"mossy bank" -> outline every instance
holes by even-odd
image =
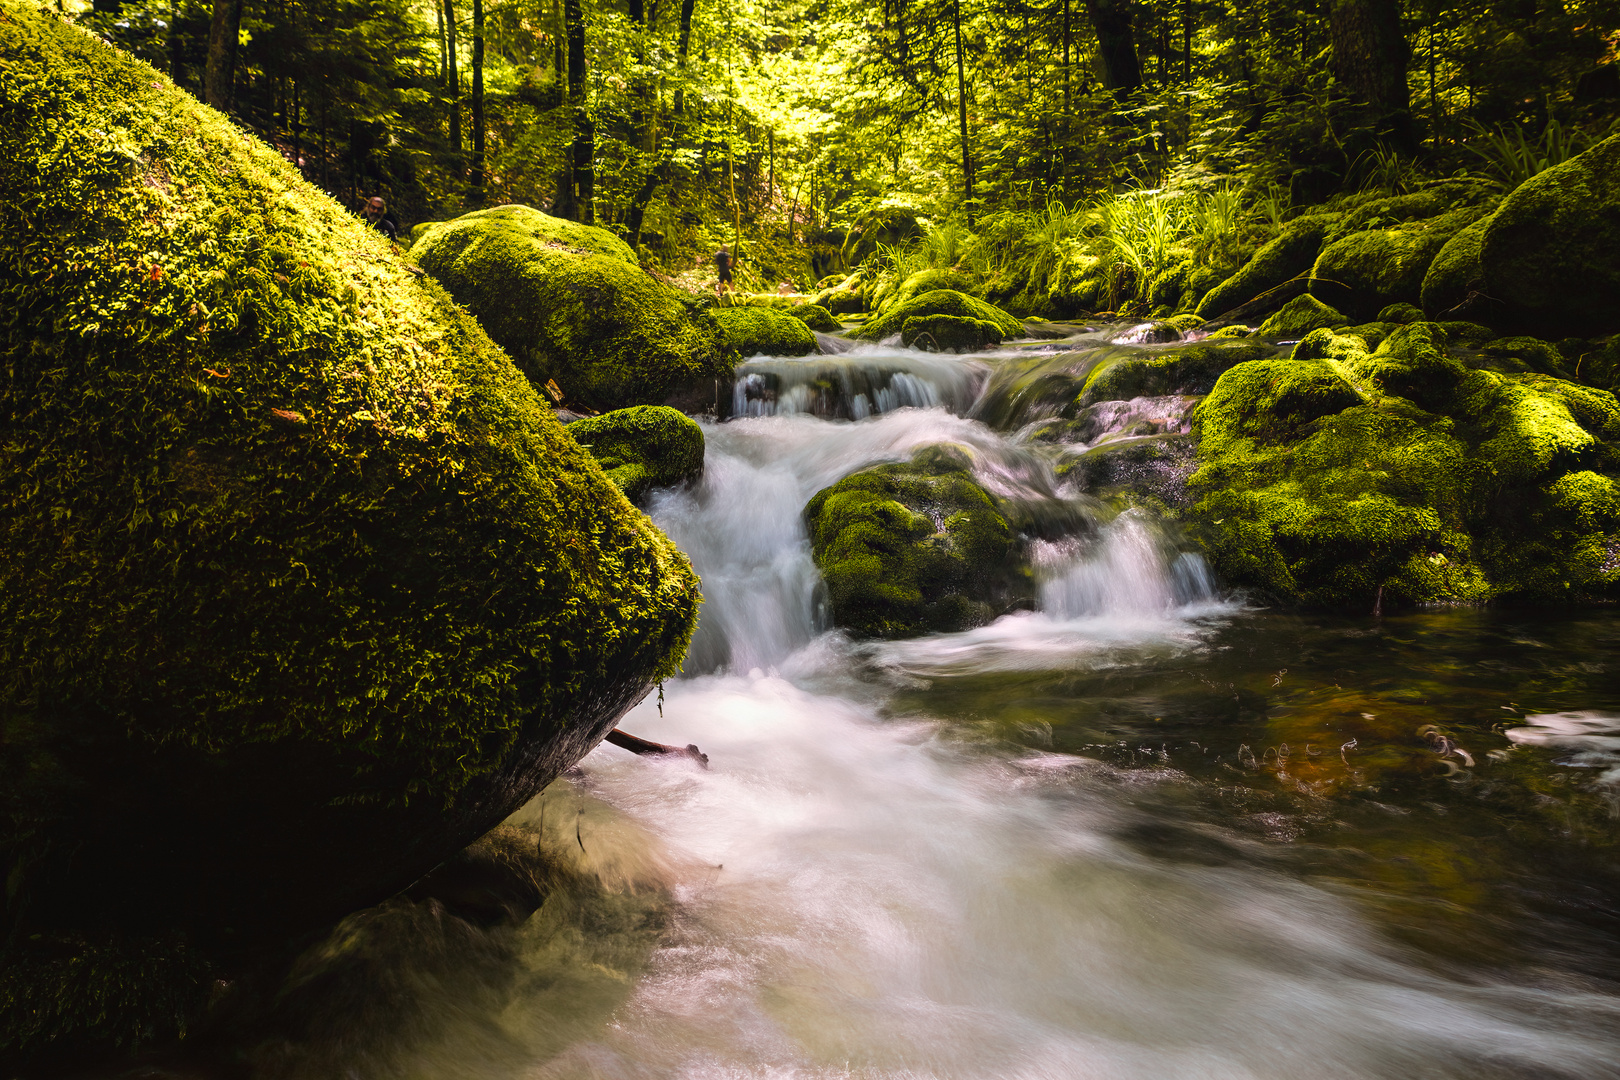
[[[653,681],[677,670],[696,617],[696,581],[685,558],[627,501],[555,419],[521,372],[446,295],[267,148],[145,66],[22,0],[0,0],[0,343],[9,367],[0,402],[0,852],[6,865],[4,978],[0,978],[0,1064],[8,1071],[52,1048],[125,1050],[179,1033],[222,963],[386,897],[487,830],[592,747]]]

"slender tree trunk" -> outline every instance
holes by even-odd
[[[953,0],[952,15],[954,33],[956,68],[958,87],[958,110],[966,211],[969,227],[973,224],[973,204],[974,196],[973,165],[970,152],[963,49],[960,13],[960,0]]]
[[[437,34],[438,56],[438,83],[442,91],[448,88],[447,50],[444,11],[442,4],[435,3]]]
[[[215,0],[212,15],[205,73],[204,98],[208,104],[222,111],[229,111],[233,102],[234,77],[240,32],[241,0]]]
[[[472,160],[469,202],[476,207],[484,206],[485,162],[484,59],[484,13],[483,0],[473,0],[472,99],[471,103],[472,137]]]
[[[1400,24],[1401,0],[1329,0],[1328,11],[1332,45],[1332,72],[1342,91],[1356,104],[1363,107],[1367,124],[1391,141],[1397,150],[1414,150],[1413,130],[1406,73],[1410,50]]]
[[[1071,33],[1070,0],[1062,0],[1062,34],[1063,56],[1063,90],[1065,125],[1067,125],[1067,118],[1072,109],[1071,72]]]
[[[674,111],[677,116],[683,115],[685,110],[684,87],[689,52],[692,22],[696,0],[682,0],[680,16],[678,43],[678,64],[680,72],[674,99]]]
[[[167,38],[167,46],[170,78],[176,86],[183,86],[183,67],[184,41],[179,29],[182,12],[179,0],[171,0]]]
[[[1087,0],[1087,6],[1098,40],[1106,87],[1118,97],[1122,97],[1139,88],[1143,79],[1135,45],[1130,0]]]
[[[587,105],[585,56],[585,22],[581,0],[564,0],[568,54],[568,88],[574,128],[571,156],[573,171],[573,186],[574,217],[586,224],[594,224],[594,126],[589,116]]]
[[[443,0],[446,31],[446,91],[449,98],[450,141],[454,159],[454,171],[460,172],[463,141],[461,102],[461,91],[458,66],[458,31],[453,0]]]

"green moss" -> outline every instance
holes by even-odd
[[[1617,522],[1611,479],[1620,466],[1607,441],[1620,431],[1620,408],[1609,393],[1542,376],[1514,377],[1470,369],[1444,350],[1445,332],[1432,323],[1397,326],[1372,353],[1358,337],[1319,330],[1300,342],[1290,360],[1242,364],[1226,373],[1195,414],[1201,466],[1191,481],[1213,561],[1228,578],[1292,603],[1371,608],[1380,591],[1388,602],[1477,601],[1499,596],[1540,600],[1611,595],[1618,575],[1611,553]]]
[[[271,942],[388,895],[496,823],[586,751],[650,683],[677,670],[696,617],[697,583],[685,558],[612,486],[505,355],[449,297],[267,147],[173,87],[164,76],[29,4],[0,0],[0,343],[8,365],[0,396],[0,702],[0,860],[8,867],[6,972],[41,972],[30,993],[48,994],[54,941],[112,941],[126,924],[203,941]],[[24,1030],[0,1030],[0,1056],[9,1072]],[[84,1001],[116,990],[97,976]]]
[[[967,294],[974,286],[974,280],[967,275],[953,269],[934,268],[918,271],[905,278],[885,301],[880,309],[897,304],[903,304],[917,296],[937,290],[953,290]]]
[[[639,406],[578,420],[568,426],[568,433],[599,462],[610,480],[620,488],[628,499],[637,500],[652,488],[670,486],[695,480],[702,474],[705,444],[702,428],[678,410],[662,406]]]
[[[744,357],[759,355],[778,357],[802,356],[819,351],[817,342],[810,326],[786,312],[758,306],[720,307],[714,310],[713,317],[720,327],[724,346]]]
[[[1506,197],[1484,231],[1479,256],[1483,292],[1503,305],[1503,320],[1518,328],[1547,334],[1602,333],[1620,329],[1620,136],[1612,136],[1589,150],[1532,177]]]
[[[1022,322],[993,305],[954,290],[936,290],[918,295],[907,301],[893,306],[864,325],[854,336],[870,340],[879,340],[900,333],[907,319],[918,316],[947,315],[984,320],[995,324],[1006,338],[1016,337],[1022,333]]]
[[[1420,292],[1421,306],[1433,317],[1443,317],[1452,310],[1463,306],[1470,296],[1481,288],[1480,252],[1483,238],[1491,220],[1491,216],[1484,216],[1454,234],[1437,253],[1425,275]]]
[[[1146,433],[1136,436],[1110,439],[1062,461],[1055,470],[1058,477],[1073,484],[1081,491],[1106,498],[1140,499],[1147,497],[1170,509],[1181,509],[1187,502],[1186,480],[1193,470],[1196,448],[1193,438],[1183,434]]]
[[[1133,397],[1208,393],[1222,373],[1234,365],[1261,357],[1272,351],[1269,346],[1256,342],[1207,340],[1178,349],[1165,351],[1123,350],[1104,355],[1089,372],[1075,401],[1082,408],[1099,401],[1128,399]]]
[[[1149,284],[1148,301],[1153,308],[1163,307],[1168,309],[1167,314],[1179,310],[1182,306],[1199,297],[1186,297],[1189,277],[1193,268],[1192,260],[1182,260],[1174,263],[1158,273]]]
[[[1237,339],[1246,338],[1258,333],[1257,328],[1241,324],[1234,324],[1217,329],[1209,334],[1207,340]]]
[[[1190,331],[1195,330],[1203,325],[1204,320],[1195,314],[1189,312],[1172,316],[1166,321],[1167,325],[1176,330],[1178,334],[1185,334]]]
[[[1407,324],[1424,320],[1424,314],[1422,309],[1409,303],[1394,303],[1379,311],[1375,321],[1381,323]]]
[[[630,249],[610,233],[553,218],[525,207],[503,207],[469,214],[444,224],[412,247],[410,255],[470,311],[536,384],[554,380],[569,400],[602,411],[637,404],[659,404],[687,388],[730,377],[732,354],[721,344],[719,327],[698,299],[661,284],[637,266]]]
[[[826,308],[813,304],[802,304],[788,309],[787,313],[803,322],[813,331],[829,333],[838,331],[842,327]]]
[[[1240,270],[1204,295],[1197,305],[1197,313],[1206,318],[1214,318],[1311,269],[1326,237],[1340,217],[1335,213],[1301,216],[1288,223],[1277,237],[1262,246]]]
[[[1495,338],[1480,346],[1480,366],[1495,371],[1517,374],[1533,373],[1569,378],[1568,364],[1564,356],[1555,346],[1534,337],[1514,337]]]
[[[908,463],[880,466],[860,471],[817,493],[805,508],[814,557],[828,589],[834,622],[855,636],[897,638],[928,632],[957,630],[985,623],[1006,611],[1030,605],[1033,592],[1009,523],[972,477],[970,450],[946,444],[919,449]]]
[[[973,352],[983,350],[988,346],[1001,343],[1003,336],[1002,329],[993,322],[974,318],[943,315],[909,317],[902,326],[902,343],[909,347],[914,346],[934,351]]]
[[[1295,298],[1286,304],[1263,323],[1257,332],[1262,336],[1280,339],[1298,339],[1315,329],[1343,327],[1350,320],[1336,310],[1308,294]]]
[[[1312,269],[1310,293],[1355,318],[1368,319],[1390,304],[1415,304],[1419,299],[1427,270],[1447,241],[1482,215],[1481,209],[1465,207],[1439,216],[1391,228],[1357,232],[1326,245]]]
[[[438,221],[430,221],[416,224],[407,230],[404,242],[406,247],[413,245],[432,230],[443,223]]]

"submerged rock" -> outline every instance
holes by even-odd
[[[639,406],[574,421],[567,429],[570,435],[598,461],[610,480],[622,490],[627,498],[637,500],[652,488],[671,486],[697,479],[702,474],[705,446],[702,428],[678,410],[661,406]]]
[[[901,335],[903,345],[933,351],[976,352],[1003,341],[1003,331],[996,323],[982,319],[944,315],[929,315],[909,317],[902,326]]]
[[[712,315],[719,325],[725,346],[743,357],[762,356],[782,357],[807,355],[819,351],[813,329],[804,321],[786,312],[766,307],[749,305],[715,308]]]
[[[125,1052],[178,1035],[235,961],[389,896],[489,829],[594,746],[651,684],[677,670],[696,618],[697,582],[684,556],[631,505],[559,424],[526,378],[450,298],[279,157],[141,63],[26,2],[0,3],[0,294],[3,298],[0,473],[11,479],[0,505],[0,851],[7,870],[0,983],[0,1068],[8,1074],[57,1053]]]
[[[433,230],[414,245],[409,254],[460,303],[464,304],[537,386],[553,379],[567,399],[601,411],[637,404],[660,404],[685,391],[730,378],[732,354],[723,346],[718,325],[697,299],[658,282],[639,267],[627,245],[608,231],[558,219],[524,206],[505,206],[464,215]]]
[[[1033,590],[1008,521],[972,476],[971,451],[951,443],[920,448],[907,463],[879,466],[860,471],[817,493],[805,507],[814,557],[827,586],[834,623],[857,637],[900,638],[933,631],[953,631],[984,624],[1007,611],[1032,605]]]
[[[1471,369],[1444,351],[1445,334],[1435,323],[1399,327],[1373,352],[1361,340],[1320,329],[1301,341],[1291,358],[1243,363],[1226,372],[1196,413],[1200,468],[1192,479],[1212,561],[1227,579],[1292,603],[1371,608],[1378,602],[1469,602],[1499,597],[1567,601],[1612,595],[1620,575],[1620,460],[1611,441],[1620,436],[1620,408],[1611,394],[1540,375],[1515,376]]]
[[[892,306],[860,328],[853,336],[870,340],[879,340],[901,333],[907,319],[923,316],[947,315],[988,321],[998,327],[1005,338],[1017,337],[1022,331],[1022,322],[999,308],[955,290],[941,289],[921,294],[905,302]]]
[[[1127,496],[1139,499],[1145,495],[1171,509],[1181,509],[1189,504],[1187,482],[1195,468],[1196,443],[1189,435],[1173,433],[1147,433],[1108,440],[1064,460],[1057,468],[1057,476],[1077,486],[1080,491],[1106,498]]]

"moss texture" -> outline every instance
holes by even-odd
[[[677,670],[696,617],[697,583],[685,558],[627,501],[561,427],[518,369],[442,291],[267,148],[139,62],[20,0],[0,0],[0,345],[8,363],[0,410],[0,854],[7,868],[0,1050],[2,1068],[98,1025],[125,964],[89,952],[182,934],[200,948],[281,938],[387,896],[491,827],[592,746],[653,681]],[[17,1028],[15,1002],[53,993],[67,986],[48,1031]],[[196,989],[179,973],[173,1001]]]
[[[410,255],[477,318],[490,335],[538,385],[554,379],[569,401],[602,411],[638,404],[660,404],[686,389],[730,377],[733,355],[722,343],[718,325],[697,299],[662,284],[639,268],[630,249],[610,233],[552,217],[528,208],[510,206],[467,214],[434,230],[411,248]]]
[[[1437,216],[1390,228],[1356,232],[1330,243],[1321,253],[1312,270],[1310,290],[1316,297],[1356,319],[1370,319],[1387,305],[1418,303],[1426,273],[1446,242],[1481,216],[1481,209],[1466,207]]]
[[[1505,319],[1520,328],[1552,335],[1575,333],[1603,333],[1620,329],[1620,136],[1613,136],[1574,158],[1534,176],[1507,196],[1484,230],[1479,255],[1483,292],[1505,305]]]
[[[795,306],[787,310],[788,314],[804,323],[813,331],[831,333],[840,330],[841,326],[826,308],[809,303]]]
[[[945,289],[968,293],[973,287],[974,281],[964,273],[951,269],[933,268],[914,272],[903,280],[885,300],[884,307],[905,303],[915,297],[931,291]]]
[[[719,326],[724,346],[745,358],[760,355],[772,357],[802,356],[819,351],[817,341],[810,327],[803,321],[786,312],[759,306],[716,307],[712,314]]]
[[[903,345],[934,351],[974,352],[1002,342],[1004,333],[996,323],[981,319],[943,315],[930,315],[909,317],[902,326],[901,335]]]
[[[1311,269],[1331,228],[1338,222],[1340,216],[1334,212],[1303,216],[1288,223],[1276,237],[1261,247],[1241,269],[1205,294],[1196,307],[1197,314],[1205,318],[1214,318]]]
[[[914,297],[904,303],[894,305],[856,331],[854,336],[870,340],[879,340],[901,333],[907,319],[920,316],[947,315],[984,320],[995,324],[1007,339],[1022,334],[1023,322],[999,308],[955,290],[935,290]]]
[[[1257,332],[1263,336],[1280,339],[1297,339],[1314,330],[1322,328],[1336,328],[1344,326],[1350,321],[1347,317],[1308,293],[1292,299],[1264,322]]]
[[[990,497],[972,478],[970,450],[950,443],[920,448],[907,463],[879,466],[858,472],[817,493],[805,507],[814,557],[827,586],[835,624],[857,637],[901,638],[933,631],[952,631],[983,624],[1010,610],[1031,605],[1033,590],[1011,527]]]
[[[705,443],[701,427],[677,409],[660,406],[637,406],[575,421],[567,427],[568,433],[599,462],[610,480],[620,488],[629,499],[636,500],[655,487],[665,487],[692,481],[702,475]]]
[[[1454,234],[1438,252],[1425,275],[1420,292],[1420,302],[1424,311],[1434,318],[1442,318],[1454,309],[1460,309],[1470,297],[1482,288],[1480,254],[1483,239],[1492,217],[1486,215]]]
[[[1319,329],[1300,342],[1291,358],[1241,364],[1225,374],[1195,414],[1201,466],[1192,481],[1211,556],[1221,574],[1282,601],[1371,609],[1375,602],[1467,602],[1502,597],[1547,601],[1612,596],[1620,570],[1620,506],[1613,479],[1620,465],[1611,442],[1620,432],[1620,410],[1611,394],[1543,376],[1510,376],[1470,369],[1444,350],[1445,332],[1432,323],[1398,326],[1376,351],[1368,352],[1362,339]]]

